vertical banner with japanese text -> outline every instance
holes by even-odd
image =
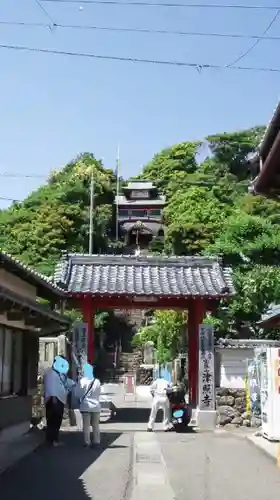
[[[215,373],[214,350],[214,333],[212,325],[203,324],[199,326],[199,355],[198,378],[198,388],[199,392],[198,397],[198,408],[201,410],[214,411],[216,406],[215,397]]]
[[[85,363],[87,363],[87,357],[88,335],[88,327],[87,323],[79,322],[73,323],[72,338],[72,343],[73,355],[74,359],[76,358],[79,368]]]

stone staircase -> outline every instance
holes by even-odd
[[[123,352],[120,354],[119,363],[119,370],[123,371],[123,373],[133,372],[135,368],[134,358],[134,354],[133,352],[127,353],[128,352]]]

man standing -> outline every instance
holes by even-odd
[[[63,418],[64,409],[67,399],[68,394],[76,383],[67,377],[67,373],[69,369],[69,364],[64,356],[55,356],[52,367],[45,372],[44,379],[44,393],[47,425],[46,432],[46,440],[49,445],[54,446],[59,446],[59,433]]]
[[[150,387],[150,391],[153,398],[150,416],[147,431],[152,433],[159,408],[163,410],[163,421],[164,431],[169,431],[171,426],[170,417],[170,405],[169,400],[167,396],[167,391],[171,386],[163,377],[159,376],[159,378],[154,381]]]

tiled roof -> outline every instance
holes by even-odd
[[[44,286],[58,292],[62,292],[64,291],[58,287],[53,281],[51,277],[48,277],[36,271],[21,261],[3,250],[0,249],[0,262],[6,263],[8,265],[15,267],[18,271],[22,273],[22,274],[26,280],[31,279],[37,285]]]
[[[275,108],[271,118],[268,123],[265,130],[260,142],[256,149],[256,151],[248,157],[248,161],[251,163],[256,163],[254,162],[259,161],[259,156],[262,155],[263,150],[266,146],[270,134],[274,125],[274,123],[277,119],[279,122],[280,108],[280,101],[278,101],[277,105]]]
[[[127,221],[121,224],[122,229],[126,232],[130,231],[132,229],[136,229],[138,228],[151,233],[157,234],[160,229],[163,229],[163,226],[160,220],[156,223],[152,218],[152,221],[146,219],[142,221],[141,220],[136,220],[132,222],[127,222]],[[143,223],[142,224],[138,224],[139,221]]]
[[[55,283],[71,294],[84,294],[116,296],[139,295],[137,296],[182,297],[188,296],[225,297],[235,294],[231,277],[231,269],[223,268],[220,261],[214,258],[198,257],[137,256],[113,255],[98,255],[66,254],[57,267],[54,276]]]
[[[145,205],[146,206],[160,205],[161,206],[165,203],[166,199],[164,195],[159,195],[159,197],[155,199],[128,199],[123,195],[119,195],[115,197],[115,203],[118,205],[124,205],[133,207],[138,205],[141,206]]]
[[[253,349],[263,347],[276,347],[280,346],[280,341],[271,340],[253,339],[235,339],[219,338],[215,344],[215,348],[226,349]]]
[[[124,185],[124,189],[133,190],[145,190],[156,189],[156,186],[152,183],[154,182],[139,180],[135,180],[128,182],[128,183],[125,187]]]
[[[280,314],[280,304],[271,304],[270,306],[261,317],[259,324],[265,323],[277,318],[279,318]]]
[[[57,322],[61,324],[66,326],[71,324],[71,320],[70,318],[50,309],[47,305],[41,304],[39,302],[32,300],[27,297],[24,297],[12,291],[5,287],[0,286],[0,298],[2,298],[6,301],[10,301],[14,304],[16,304],[21,308],[26,309],[38,315]]]

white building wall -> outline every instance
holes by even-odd
[[[217,369],[219,376],[220,380],[216,382],[216,386],[225,387],[223,388],[244,389],[245,387],[245,380],[247,371],[247,367],[246,363],[247,359],[251,359],[254,358],[254,349],[248,348],[217,348],[216,350],[217,354],[217,358],[219,362],[219,370]]]

